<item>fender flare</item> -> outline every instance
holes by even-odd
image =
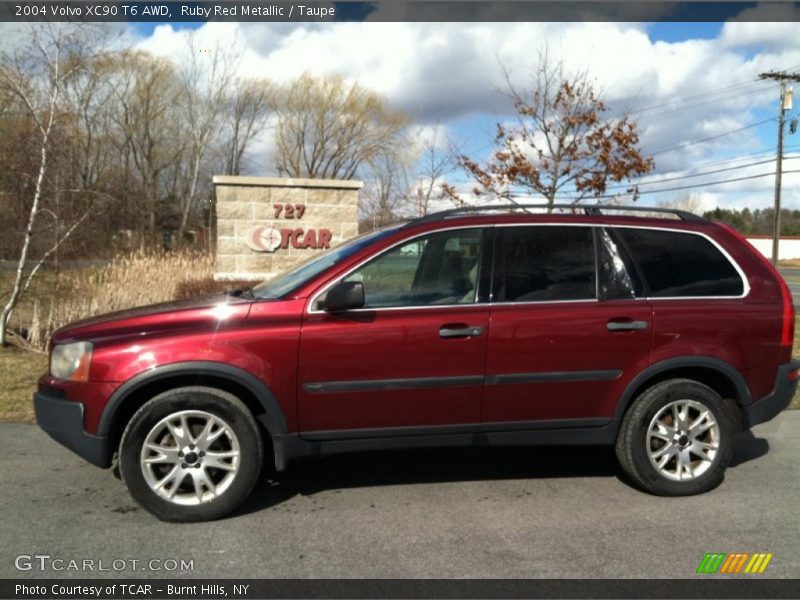
[[[283,412],[275,396],[263,382],[251,373],[243,369],[228,364],[211,361],[188,361],[165,365],[140,373],[123,383],[110,397],[102,413],[98,427],[97,436],[110,436],[116,414],[128,398],[139,389],[156,381],[178,376],[197,376],[210,375],[229,380],[247,389],[265,410],[265,415],[261,419],[270,435],[287,434],[287,427]]]
[[[706,368],[716,371],[730,380],[736,389],[738,400],[744,408],[752,403],[750,391],[742,374],[734,367],[721,359],[705,356],[694,356],[693,355],[670,358],[650,365],[631,380],[619,400],[614,415],[613,420],[618,423],[622,421],[623,415],[634,399],[633,395],[638,388],[649,379],[663,372],[679,368],[695,367]]]

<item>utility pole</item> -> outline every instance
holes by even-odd
[[[780,86],[779,120],[775,188],[773,233],[772,256],[772,262],[774,266],[778,263],[781,218],[781,188],[783,144],[783,132],[785,125],[785,111],[789,109],[791,100],[787,95],[787,85],[788,81],[800,82],[800,74],[771,71],[759,74],[759,79],[772,79],[778,81]]]

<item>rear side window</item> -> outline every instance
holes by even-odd
[[[624,241],[646,280],[649,297],[657,298],[672,297],[692,297],[741,296],[744,291],[743,281],[736,269],[715,245],[702,236],[688,233],[668,231],[620,228],[615,231]]]
[[[618,239],[611,232],[604,228],[597,228],[598,241],[599,285],[600,298],[606,300],[632,299],[643,296],[643,286],[634,266]]]
[[[499,228],[498,251],[496,257],[494,292],[494,302],[524,302],[596,299],[596,285],[593,235],[590,227],[532,226]]]

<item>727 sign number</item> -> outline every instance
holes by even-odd
[[[283,213],[283,219],[301,219],[305,211],[305,205],[295,204],[297,205],[289,204],[275,204],[273,205],[275,212],[275,219],[281,218],[281,213]]]

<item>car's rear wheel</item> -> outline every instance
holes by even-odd
[[[623,420],[616,446],[616,454],[623,469],[635,484],[654,494],[674,496],[698,494],[711,490],[721,483],[732,455],[735,420],[727,405],[714,390],[698,382],[686,379],[672,379],[658,384],[647,390],[636,399]]]
[[[246,406],[237,397],[216,389],[196,386],[171,390],[154,397],[137,411],[126,428],[120,445],[119,462],[121,475],[132,496],[139,504],[163,521],[198,521],[218,518],[230,512],[248,496],[258,478],[263,458],[262,440],[257,424]]]

